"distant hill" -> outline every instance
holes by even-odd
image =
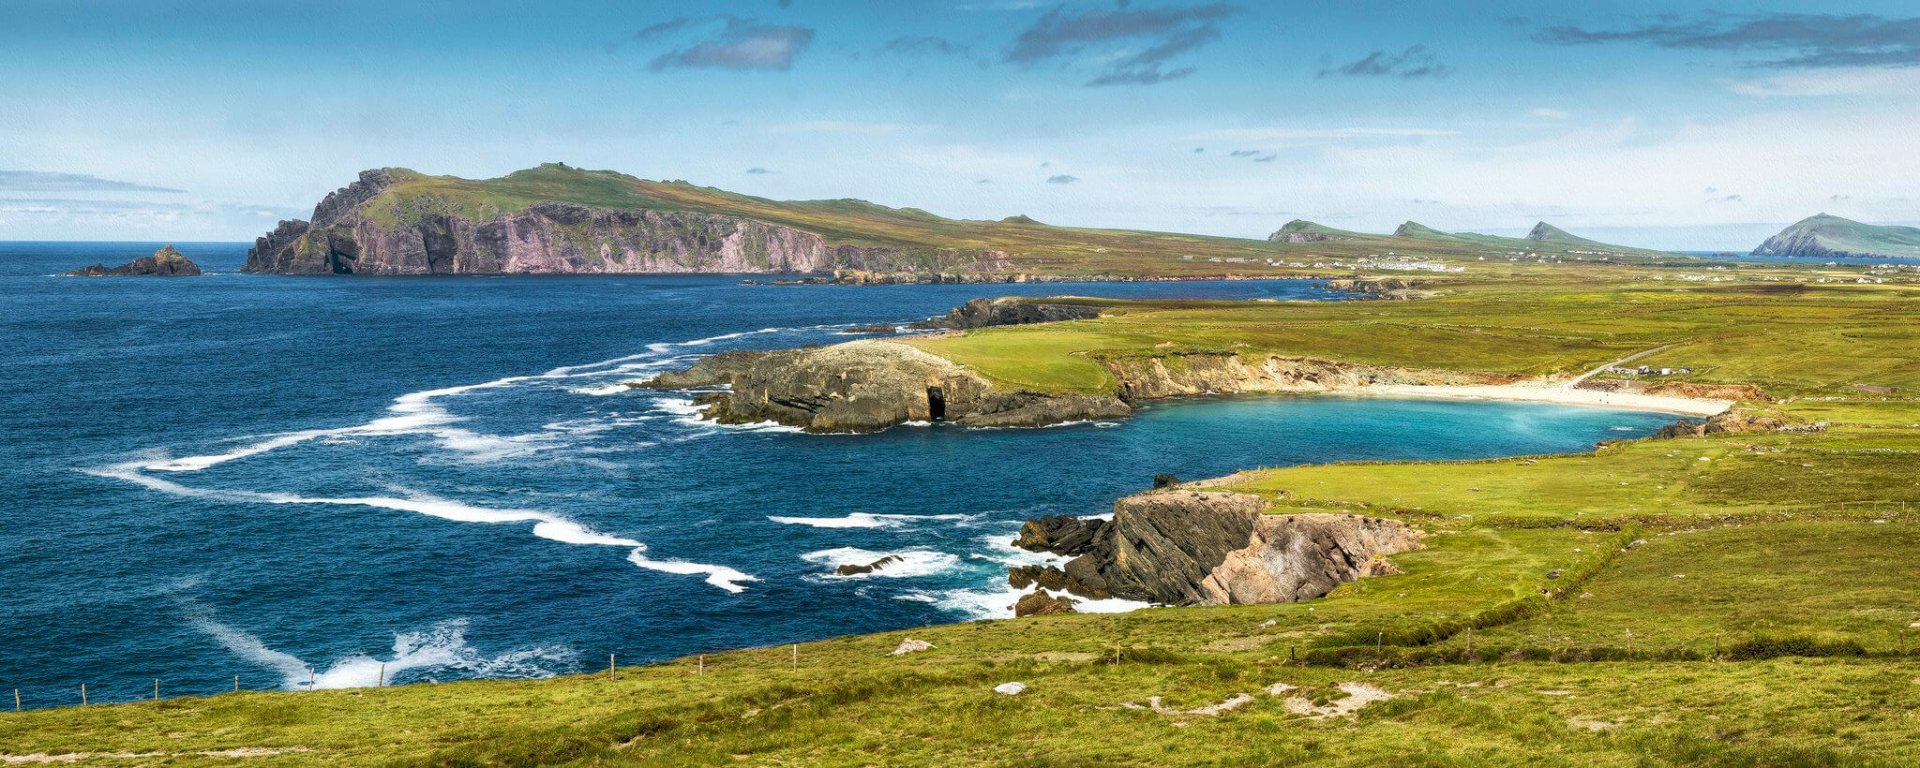
[[[1150,232],[1053,227],[1023,215],[996,222],[952,219],[914,208],[896,208],[856,199],[777,201],[679,181],[655,181],[615,172],[550,163],[491,179],[434,176],[403,168],[370,169],[317,204],[310,220],[289,220],[256,241],[245,268],[248,272],[354,275],[740,273],[845,274],[856,280],[991,280],[1022,276],[1103,276],[1210,277],[1232,274],[1298,272],[1267,262],[1278,254],[1273,246],[1259,240]]]
[[[1440,242],[1503,252],[1521,252],[1582,255],[1613,255],[1643,257],[1680,257],[1659,251],[1609,244],[1577,236],[1546,222],[1539,222],[1522,238],[1507,237],[1467,232],[1463,233],[1444,232],[1409,220],[1394,231],[1394,237],[1412,240]]]
[[[1309,221],[1297,219],[1286,224],[1268,237],[1269,242],[1302,243],[1353,240],[1374,239],[1378,236],[1334,228]]]
[[[1753,251],[1754,255],[1808,258],[1827,258],[1846,257],[1869,258],[1875,257],[1920,258],[1920,228],[1897,226],[1872,225],[1822,213],[1793,224],[1767,240]]]

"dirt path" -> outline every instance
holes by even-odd
[[[1566,389],[1573,389],[1586,380],[1613,367],[1618,366],[1662,352],[1680,345],[1676,342],[1639,352],[1624,358],[1607,363],[1585,372],[1565,383],[1560,386]]]

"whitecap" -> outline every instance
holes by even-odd
[[[914,515],[906,514],[884,514],[856,512],[840,517],[767,516],[769,521],[789,525],[800,525],[826,529],[899,528],[921,521],[952,520],[965,520],[971,516],[959,514]]]
[[[407,673],[448,670],[486,678],[510,677],[527,678],[550,677],[571,664],[575,654],[568,648],[552,646],[511,652],[488,657],[465,642],[466,619],[442,621],[423,631],[395,633],[391,654],[384,658],[358,654],[339,659],[322,669],[291,654],[272,649],[254,635],[203,615],[193,618],[191,624],[237,656],[280,674],[283,688],[290,690],[358,688],[392,683]]]
[[[532,523],[531,533],[540,538],[573,545],[625,547],[631,549],[628,560],[637,566],[651,570],[684,575],[707,574],[707,583],[737,594],[745,589],[740,583],[757,578],[725,566],[670,560],[655,560],[645,555],[646,545],[634,539],[602,533],[569,518],[542,510],[485,508],[398,488],[406,497],[363,496],[359,497],[308,497],[294,494],[193,488],[137,472],[138,462],[85,471],[89,474],[128,481],[154,490],[185,497],[244,503],[335,505],[363,506],[416,513],[450,521],[483,524]]]
[[[851,547],[842,547],[806,553],[800,556],[803,560],[823,567],[829,571],[823,578],[836,579],[905,578],[930,576],[953,571],[960,567],[960,557],[949,553],[919,548],[885,552],[879,552]],[[841,565],[866,565],[894,556],[900,560],[880,567],[870,573],[841,576],[831,572]]]
[[[590,396],[608,396],[626,393],[633,389],[624,383],[613,383],[603,385],[566,388],[567,393]]]

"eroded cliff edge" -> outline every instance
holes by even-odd
[[[1385,556],[1421,548],[1423,533],[1395,519],[1336,514],[1266,515],[1267,500],[1250,494],[1166,489],[1124,497],[1115,503],[1111,520],[1055,516],[1027,521],[1014,544],[1020,548],[1072,558],[1063,567],[1027,565],[1010,570],[1010,582],[1015,588],[1040,587],[1022,603],[1021,614],[1056,612],[1071,609],[1071,600],[1046,594],[1048,590],[1085,599],[1119,598],[1165,605],[1253,604],[1300,601],[1324,596],[1336,587],[1362,577],[1399,572]]]
[[[463,197],[434,189],[411,191],[425,176],[401,168],[362,171],[356,181],[325,196],[308,220],[286,220],[254,242],[244,271],[298,275],[592,274],[723,273],[831,273],[837,270],[991,270],[1003,266],[997,252],[941,249],[906,250],[882,246],[832,242],[815,232],[737,215],[684,209],[659,201],[599,205],[550,200],[519,204],[494,203],[482,192]],[[565,175],[584,187],[607,180],[552,163],[532,172]],[[538,185],[526,184],[529,188],[524,194],[541,195]]]

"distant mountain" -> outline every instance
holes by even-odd
[[[1868,258],[1877,257],[1920,258],[1920,228],[1893,226],[1872,225],[1822,213],[1793,224],[1767,240],[1753,251],[1754,255],[1809,258],[1828,258],[1845,257]]]
[[[1455,233],[1441,231],[1409,220],[1394,231],[1394,237],[1510,252],[1523,252],[1567,254],[1603,254],[1664,257],[1672,255],[1657,251],[1604,243],[1576,236],[1548,223],[1538,222],[1526,236],[1517,238],[1467,232]]]
[[[1372,239],[1378,236],[1329,227],[1310,221],[1296,219],[1286,224],[1267,238],[1271,242],[1300,243]]]

